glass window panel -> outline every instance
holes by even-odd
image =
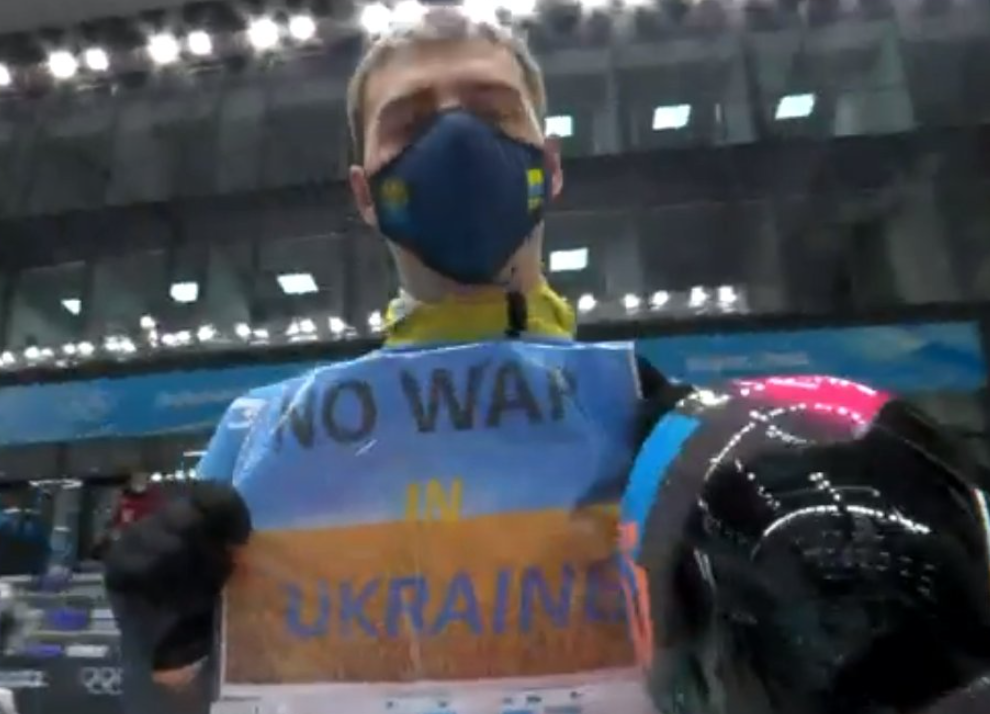
[[[12,484],[0,484],[0,575],[42,574],[47,564],[54,506],[51,491],[28,482]]]
[[[92,334],[95,339],[111,333],[129,333],[137,330],[143,315],[160,315],[170,299],[167,271],[167,259],[164,250],[157,250],[104,258],[96,263],[93,289],[91,323]]]
[[[321,235],[263,242],[260,253],[261,271],[254,284],[253,301],[256,321],[282,320],[310,316],[343,315],[346,309],[345,301],[348,288],[345,282],[350,274],[350,252],[346,240],[339,236]]]
[[[990,300],[990,212],[990,181],[979,181],[970,185],[954,186],[945,191],[942,200],[942,214],[951,236],[954,259],[961,281],[965,285],[968,298],[979,300]]]
[[[547,215],[544,246],[544,263],[548,271],[548,279],[555,289],[575,304],[585,294],[593,295],[598,301],[605,301],[628,290],[635,291],[640,280],[635,258],[631,261],[625,258],[630,249],[628,222],[621,213],[586,211],[558,211]]]
[[[211,322],[221,329],[228,329],[240,323],[248,323],[251,319],[251,291],[254,280],[252,255],[254,248],[248,240],[228,243],[209,245],[208,264],[203,319]]]
[[[8,329],[7,346],[12,349],[21,350],[32,346],[46,348],[60,349],[63,344],[78,341],[84,334],[89,307],[86,303],[86,285],[88,272],[85,265],[80,262],[45,268],[30,269],[17,275]]]
[[[14,447],[0,448],[0,483],[9,480],[34,479],[54,479],[59,472],[58,463],[58,447],[54,445],[44,444]]]
[[[768,222],[764,205],[757,202],[720,203],[704,202],[699,204],[666,206],[642,211],[638,225],[645,291],[689,291],[694,287],[741,286],[769,289],[778,288],[781,282],[778,237]]]
[[[339,143],[327,136],[331,127],[346,126],[346,119],[338,101],[325,103],[297,104],[273,109],[269,112],[265,135],[265,183],[269,186],[279,186],[304,182],[324,180],[341,176],[341,171]]]
[[[141,439],[126,439],[108,438],[69,443],[66,447],[66,470],[75,477],[84,477],[90,475],[115,475],[131,473],[143,469]]]
[[[353,242],[355,258],[353,273],[360,276],[360,280],[355,281],[354,294],[355,304],[347,306],[349,318],[359,330],[375,330],[374,314],[384,317],[389,301],[397,295],[398,287],[397,273],[385,242],[382,238],[369,229],[363,227],[355,230],[355,234],[346,239]]]
[[[206,301],[210,288],[208,281],[209,244],[201,241],[193,241],[175,246],[170,257],[166,258],[170,271],[166,278],[165,296],[154,316],[162,330],[167,331],[194,329],[201,324],[209,321],[209,310]]]

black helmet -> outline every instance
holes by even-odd
[[[860,385],[832,378],[808,377],[738,381],[721,390],[698,390],[662,419],[640,453],[623,506],[634,634],[657,711],[671,714],[913,714],[972,686],[990,671],[990,555],[988,551],[987,500],[979,485],[979,467],[938,428],[909,406]],[[973,695],[957,697],[972,707]]]

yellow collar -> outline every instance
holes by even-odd
[[[455,343],[473,342],[504,338],[509,327],[507,306],[504,292],[499,289],[469,298],[449,297],[438,303],[418,303],[407,297],[399,297],[389,305],[386,318],[387,346],[391,347],[442,342]],[[528,318],[525,336],[564,339],[573,338],[576,324],[574,313],[568,303],[545,283],[526,295]]]

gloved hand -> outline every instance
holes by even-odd
[[[246,505],[236,490],[229,486],[210,482],[192,482],[155,512],[124,528],[119,538],[110,545],[105,558],[105,580],[108,591],[122,597],[142,600],[175,623],[153,652],[156,668],[170,668],[190,664],[204,655],[212,635],[212,616],[219,596],[233,571],[236,548],[246,543],[251,532],[251,519]]]

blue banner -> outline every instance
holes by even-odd
[[[647,338],[637,341],[637,351],[670,377],[703,385],[730,378],[777,374],[831,374],[857,380],[893,392],[975,391],[985,385],[987,368],[976,323],[930,324]],[[124,378],[0,388],[0,446],[67,441],[106,437],[126,437],[213,429],[232,400],[253,388],[281,381],[317,366],[312,361],[287,364],[164,373]]]
[[[718,335],[695,335],[637,340],[637,351],[668,376],[697,384],[709,384],[727,379],[773,375],[822,374],[842,377],[888,391],[903,394],[948,391],[965,392],[980,389],[986,381],[987,367],[981,346],[979,330],[977,323],[940,323],[751,333],[729,333]]]

